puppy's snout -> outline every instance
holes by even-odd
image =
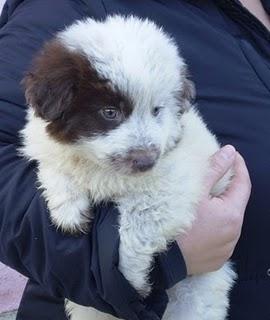
[[[129,151],[127,159],[130,163],[133,170],[133,171],[138,172],[144,172],[153,168],[157,161],[159,157],[160,152],[155,148],[153,148],[149,150],[133,150]]]

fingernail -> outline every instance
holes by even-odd
[[[231,145],[227,145],[220,149],[220,155],[226,160],[230,160],[234,155],[235,157],[236,152],[235,148]]]

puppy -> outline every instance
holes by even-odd
[[[26,125],[22,132],[24,157],[38,162],[38,179],[49,208],[52,221],[57,228],[70,233],[87,232],[92,217],[91,205],[108,200],[114,201],[120,212],[119,224],[120,242],[120,270],[136,290],[145,298],[152,290],[148,278],[155,254],[165,251],[169,243],[181,233],[189,230],[196,215],[196,207],[205,191],[202,182],[209,166],[208,159],[219,147],[215,138],[209,131],[192,105],[194,93],[192,84],[187,78],[187,68],[172,38],[152,22],[133,17],[112,16],[101,22],[90,19],[77,22],[48,42],[34,61],[32,69],[24,80],[29,107]],[[229,264],[225,264],[219,271],[187,278],[168,291],[170,301],[163,320],[225,320],[229,302],[227,297],[235,276]],[[115,318],[68,301],[67,308],[72,320],[102,320]],[[229,182],[229,176],[225,176],[211,192],[216,195],[224,191]]]

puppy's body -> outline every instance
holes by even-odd
[[[119,227],[120,241],[119,253],[120,257],[119,268],[132,285],[145,297],[151,291],[148,276],[154,254],[165,251],[169,243],[191,226],[196,214],[196,207],[204,191],[202,182],[208,167],[208,159],[218,148],[218,144],[190,103],[191,91],[190,83],[186,78],[185,65],[173,41],[152,23],[131,17],[127,19],[115,16],[101,23],[90,20],[77,23],[58,35],[57,40],[48,45],[38,59],[33,72],[26,79],[26,93],[30,106],[27,125],[22,132],[24,141],[23,153],[29,158],[38,161],[38,177],[54,223],[64,231],[86,231],[91,218],[91,204],[106,200],[113,200],[118,206],[120,213]],[[228,293],[233,281],[234,273],[228,264],[217,272],[189,278],[169,290],[170,302],[163,319],[170,320],[225,320],[228,303]],[[72,320],[105,320],[114,318],[91,309],[68,302],[67,307]],[[226,176],[214,189],[212,194],[220,194],[230,182]]]

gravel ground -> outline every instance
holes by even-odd
[[[16,318],[16,312],[14,311],[15,312],[10,312],[1,314],[0,316],[0,320],[15,320]]]

